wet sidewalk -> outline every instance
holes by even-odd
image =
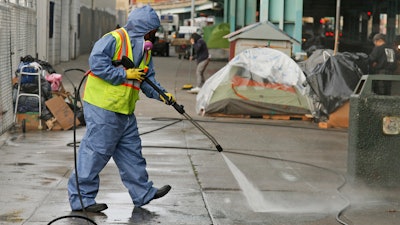
[[[6,144],[0,147],[0,225],[23,225],[60,224],[94,224],[78,218],[68,217],[75,215],[86,217],[100,225],[113,224],[186,224],[190,225],[213,224],[229,225],[234,224],[308,225],[361,224],[400,224],[399,190],[359,185],[355,186],[346,180],[347,152],[347,129],[319,129],[317,124],[307,121],[280,121],[257,119],[246,119],[203,117],[196,115],[194,109],[196,96],[180,88],[185,84],[194,82],[195,63],[172,57],[154,57],[158,81],[176,96],[178,103],[184,105],[186,112],[210,133],[225,150],[221,153],[217,152],[212,142],[171,107],[142,96],[136,108],[136,113],[143,144],[143,153],[147,161],[149,176],[157,188],[169,183],[173,188],[165,197],[155,200],[141,208],[134,208],[126,189],[121,181],[115,164],[112,160],[100,174],[101,182],[97,202],[107,203],[109,208],[100,214],[70,212],[67,194],[67,180],[74,167],[74,131],[34,131],[9,133]],[[87,56],[81,56],[76,60],[55,66],[58,73],[67,69],[76,68],[87,69]],[[211,61],[206,73],[211,75],[224,66],[227,62]],[[76,86],[82,78],[82,72],[70,72],[66,75]],[[86,128],[81,126],[76,131],[76,141],[80,140]],[[73,93],[73,86],[68,80],[62,79],[66,89]]]

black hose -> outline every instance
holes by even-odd
[[[340,219],[340,218],[344,212],[350,205],[349,201],[340,193],[340,190],[347,182],[344,176],[333,170],[326,168],[307,163],[297,161],[271,157],[230,151],[225,151],[229,153],[244,155],[255,157],[265,158],[269,159],[301,164],[325,170],[334,174],[342,178],[343,182],[337,189],[339,196],[347,202],[345,206],[338,212],[335,218],[337,222],[343,225],[347,225],[347,223]],[[222,148],[218,143],[213,136],[212,136],[202,127],[196,121],[205,122],[224,123],[228,123],[230,122],[214,121],[195,120],[186,113],[181,105],[176,103],[171,105],[190,122],[197,128],[214,143],[218,151],[221,152]],[[75,173],[78,191],[79,196],[83,210],[84,208],[81,197],[79,189],[78,177],[76,163],[76,147],[78,142],[76,140],[76,113],[75,113],[77,101],[79,95],[79,91],[86,77],[85,75],[79,85],[77,90],[73,84],[75,90],[74,109],[74,142],[66,145],[74,147]],[[153,118],[153,120],[176,120],[171,123],[150,131],[139,134],[143,135],[157,131],[173,125],[184,120],[176,118]],[[173,146],[141,146],[144,148],[148,147],[157,148],[166,148],[199,150],[212,151],[212,149],[200,148],[193,148]],[[156,87],[155,89],[167,100],[168,98],[165,94],[160,91],[149,79],[145,79],[153,88]],[[52,221],[52,222],[62,218],[75,217],[73,216],[63,216]],[[78,70],[84,72],[86,72],[80,69],[70,69],[65,71]],[[279,126],[283,125],[266,124],[262,125]],[[81,217],[87,219],[97,225],[95,222],[85,217]],[[254,123],[244,123],[249,124],[260,125]],[[307,128],[305,127],[292,127],[295,128]]]
[[[234,154],[247,156],[252,157],[262,158],[266,159],[279,161],[299,164],[327,171],[334,174],[342,179],[342,183],[336,188],[336,190],[339,196],[345,201],[346,201],[346,205],[336,214],[335,218],[337,222],[343,225],[348,225],[347,223],[340,219],[340,218],[345,211],[346,210],[350,207],[350,203],[348,199],[344,196],[341,194],[340,190],[347,182],[346,178],[341,174],[331,169],[326,168],[312,164],[309,163],[286,159],[272,157],[239,152],[231,151],[226,151],[226,150],[223,152]],[[191,147],[169,146],[158,146],[144,145],[143,148],[157,148],[176,149],[189,150],[210,151],[216,151],[212,149],[211,149],[195,147]]]
[[[62,216],[55,219],[49,222],[48,225],[51,225],[52,223],[62,219],[69,218],[79,218],[87,221],[95,225],[97,225],[94,221],[89,218],[83,216],[77,215],[68,215],[66,216]]]
[[[78,178],[77,161],[77,151],[76,130],[76,123],[77,115],[76,117],[77,102],[79,98],[80,100],[80,90],[82,85],[86,78],[86,76],[83,77],[80,82],[78,88],[74,85],[72,81],[66,76],[67,78],[71,83],[73,87],[74,91],[73,114],[74,112],[73,131],[73,142],[72,146],[74,147],[74,161],[75,177],[78,194],[83,213],[87,214],[86,213],[85,207],[83,203],[82,196],[80,190]],[[55,221],[62,219],[74,217],[77,217],[88,221],[95,225],[97,225],[95,222],[86,216],[72,215],[67,215],[69,216],[65,216],[59,217],[53,220],[49,223],[47,224],[49,225]],[[83,70],[78,68],[73,68],[75,69],[68,69],[64,71],[64,75],[67,72],[75,70],[85,73],[86,71]]]
[[[77,154],[76,135],[76,120],[77,118],[76,113],[77,101],[78,97],[80,100],[80,89],[83,83],[86,78],[86,76],[84,76],[81,80],[79,84],[79,85],[77,90],[75,86],[74,89],[74,94],[75,94],[73,106],[74,117],[73,124],[73,131],[74,151],[74,160],[75,174],[76,184],[78,192],[79,199],[81,204],[82,210],[86,213],[81,194],[80,189],[78,178],[77,159]],[[80,69],[71,69],[65,71],[78,70],[82,72],[86,72]]]
[[[320,169],[325,170],[336,175],[342,179],[342,182],[336,189],[339,195],[342,199],[346,201],[346,205],[338,212],[335,218],[337,222],[343,225],[348,225],[347,223],[340,219],[343,213],[350,207],[350,203],[347,198],[340,193],[341,188],[347,183],[346,178],[341,174],[333,170],[308,163],[291,160],[284,159],[257,155],[245,153],[241,153],[230,151],[226,151],[224,152],[249,156],[262,158],[266,158],[272,160],[276,160],[300,164]],[[162,129],[169,126],[173,125],[178,122],[183,121],[182,119],[172,118],[166,118],[163,117],[159,118],[153,118],[153,120],[161,120],[165,121],[170,120],[176,120],[174,123],[168,124],[160,128],[155,129],[141,134],[142,135],[154,132]],[[144,148],[148,147],[149,148],[167,148],[182,149],[189,150],[187,149],[196,150],[213,151],[212,149],[200,148],[176,147],[178,146],[141,146]],[[202,120],[202,122],[223,123],[229,123],[231,122],[213,121],[206,121]],[[240,122],[244,124],[260,125],[260,124],[250,123]],[[303,127],[292,127],[295,128],[305,128]],[[236,125],[239,122],[235,122]],[[266,125],[271,125],[270,123]],[[277,126],[276,124],[272,126]]]
[[[337,222],[343,225],[349,225],[340,218],[347,208],[348,209],[350,207],[350,203],[347,198],[340,193],[341,188],[347,183],[346,178],[341,174],[333,170],[308,163],[291,160],[284,159],[265,156],[256,155],[252,154],[236,152],[232,151],[226,151],[224,152],[235,154],[249,156],[253,157],[264,158],[272,160],[277,160],[291,163],[295,163],[317,168],[320,169],[325,170],[336,175],[342,179],[342,182],[336,189],[339,195],[342,199],[346,201],[346,205],[336,214],[335,218]],[[157,118],[152,118],[152,120],[163,121],[173,121],[173,122],[163,126],[140,134],[141,135],[152,133],[173,125],[184,120],[177,118],[159,117]],[[190,148],[188,147],[172,146],[141,146],[144,148],[166,148],[170,149],[195,150],[210,151],[214,151],[213,149],[205,148],[194,147]],[[235,121],[234,124],[260,125],[275,126],[292,127],[290,128],[312,129],[321,130],[318,128],[313,128],[296,126],[286,125],[280,125],[269,123],[263,123],[263,124],[251,122],[242,122],[244,121],[239,122]],[[230,122],[224,121],[196,120],[200,122],[221,123],[232,123],[234,122]],[[339,131],[343,132],[343,130],[323,130],[329,132],[335,132]],[[70,142],[67,146],[73,146]]]

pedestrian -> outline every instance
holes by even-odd
[[[372,40],[374,44],[374,47],[371,52],[369,56],[370,74],[384,74],[389,75],[393,74],[397,67],[397,59],[398,57],[395,49],[390,45],[386,43],[386,39],[384,34],[380,33],[374,35]],[[379,81],[375,83],[373,88],[375,93],[377,94],[390,95],[390,82],[386,81]]]
[[[197,33],[193,33],[191,36],[190,41],[193,47],[194,52],[193,56],[190,56],[190,60],[196,59],[197,63],[196,74],[196,87],[192,88],[188,92],[196,94],[199,92],[205,81],[204,72],[210,60],[210,57],[207,46],[205,42],[201,36]]]
[[[142,154],[141,140],[139,135],[136,118],[134,114],[135,104],[138,99],[140,89],[148,97],[170,104],[175,102],[174,96],[166,91],[155,79],[155,72],[151,55],[151,40],[154,40],[156,31],[160,24],[159,16],[148,4],[130,12],[126,25],[105,35],[96,42],[89,57],[89,71],[83,97],[84,103],[84,115],[86,123],[86,132],[80,144],[77,160],[77,180],[75,170],[70,176],[68,183],[68,191],[70,206],[73,211],[79,211],[84,210],[88,212],[101,212],[109,207],[104,203],[96,203],[95,199],[99,190],[100,182],[99,174],[112,157],[118,168],[122,182],[128,191],[135,207],[140,207],[155,199],[162,197],[170,191],[171,186],[166,185],[159,189],[153,186],[153,182],[149,180],[146,168],[146,161]],[[127,69],[114,63],[122,59],[122,56],[126,56],[134,62],[135,68]],[[146,76],[149,79],[163,90],[169,99],[165,99],[146,82],[142,82]],[[81,205],[78,187],[82,200],[83,206]]]

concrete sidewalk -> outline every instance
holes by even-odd
[[[158,81],[176,96],[178,103],[184,105],[186,112],[200,123],[219,143],[225,150],[221,153],[217,152],[212,142],[171,107],[143,96],[135,108],[143,144],[143,153],[147,161],[149,176],[157,188],[167,183],[173,187],[169,194],[139,209],[134,208],[126,189],[122,184],[115,164],[112,160],[101,173],[101,185],[97,201],[107,203],[109,208],[101,214],[83,214],[70,211],[67,194],[67,180],[74,167],[74,131],[35,131],[11,133],[5,144],[0,149],[0,225],[22,224],[27,225],[41,225],[56,220],[53,224],[92,224],[81,219],[67,217],[73,215],[85,216],[99,224],[185,224],[193,225],[208,224],[269,224],[273,225],[292,224],[300,225],[369,224],[400,224],[399,188],[370,187],[366,185],[354,185],[346,181],[347,151],[347,130],[337,129],[323,130],[310,121],[278,121],[258,119],[242,119],[203,117],[196,115],[194,109],[196,96],[180,88],[185,84],[195,82],[195,63],[179,59],[173,54],[169,57],[154,57]],[[55,66],[57,73],[73,68],[87,69],[87,56],[82,56],[75,60]],[[211,61],[206,74],[211,75],[227,64],[222,61]],[[77,71],[66,74],[76,87],[84,74]],[[76,140],[80,140],[86,128],[81,126],[76,131]],[[66,89],[73,93],[73,85],[63,78]]]

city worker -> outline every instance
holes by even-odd
[[[172,104],[176,101],[172,94],[168,93],[155,79],[155,73],[151,56],[151,43],[147,40],[154,40],[156,31],[160,24],[159,16],[148,4],[129,13],[127,24],[123,27],[115,30],[105,35],[96,42],[89,57],[90,71],[88,75],[83,97],[84,103],[84,114],[86,125],[86,132],[80,144],[77,162],[78,188],[77,185],[75,171],[70,175],[68,183],[68,191],[70,206],[73,211],[83,211],[78,192],[79,187],[84,209],[88,212],[101,212],[109,207],[104,203],[96,203],[95,199],[99,189],[100,178],[99,174],[112,157],[119,170],[122,182],[127,189],[135,207],[140,207],[155,199],[162,197],[170,191],[171,186],[167,185],[160,188],[153,187],[153,182],[149,180],[146,168],[146,161],[142,154],[142,148],[138,130],[136,118],[134,114],[135,104],[139,97],[140,89],[147,97],[162,101],[168,104]],[[122,59],[122,56],[126,56],[134,62],[135,68],[125,68],[114,63]],[[142,82],[146,76],[164,92],[169,99],[164,98],[146,82]]]

